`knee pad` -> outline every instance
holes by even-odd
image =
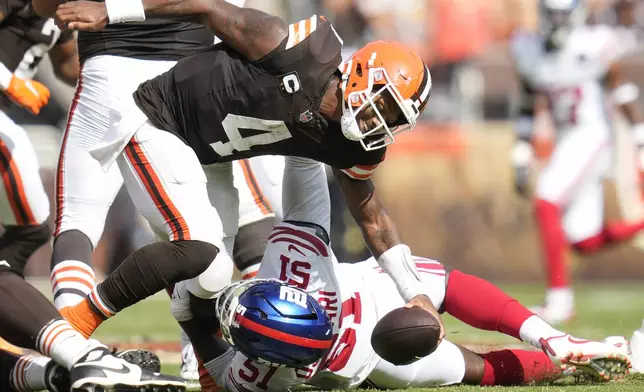
[[[173,241],[172,243],[175,252],[181,252],[184,256],[180,258],[186,261],[171,267],[180,270],[179,275],[186,279],[190,279],[198,276],[208,270],[211,265],[219,253],[226,253],[219,250],[217,246],[207,242],[196,240]]]
[[[214,260],[210,264],[207,269],[198,276],[187,281],[188,291],[198,298],[207,299],[212,298],[227,285],[231,283],[233,271],[233,263],[232,259],[228,253],[223,251],[218,253]]]

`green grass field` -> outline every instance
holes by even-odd
[[[598,339],[612,335],[623,335],[629,338],[634,330],[639,327],[644,317],[644,284],[638,283],[586,285],[577,287],[577,317],[569,324],[560,328],[577,336],[592,339]],[[114,345],[121,343],[139,344],[158,342],[178,342],[179,328],[169,314],[169,303],[165,294],[161,293],[150,299],[125,311],[102,325],[97,332],[97,338]],[[468,386],[442,387],[440,391],[493,391],[497,390],[509,391],[542,392],[603,391],[630,392],[644,391],[644,376],[634,375],[621,382],[614,382],[597,385],[571,385],[572,380],[562,380],[553,385],[506,388],[485,388]],[[477,330],[463,324],[449,316],[445,316],[448,339],[477,350],[516,344],[516,340],[497,333]],[[542,287],[527,285],[503,285],[504,289],[527,305],[537,304],[543,297]],[[178,354],[161,355],[165,372],[176,374],[178,370]],[[421,390],[409,390],[416,392]]]

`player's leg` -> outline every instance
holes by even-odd
[[[578,193],[565,214],[564,221],[565,231],[573,248],[581,254],[593,254],[608,246],[628,241],[644,229],[644,220],[632,222],[620,221],[615,221],[604,223],[603,215],[604,207],[603,176],[598,176],[595,182],[589,179],[589,183]],[[609,154],[604,155],[606,171],[610,168]]]
[[[232,255],[236,242],[236,235],[238,231],[238,212],[243,210],[239,199],[238,192],[222,192],[222,184],[237,184],[237,181],[233,178],[236,174],[236,170],[239,165],[238,160],[231,163],[207,165],[202,167],[207,180],[207,189],[210,202],[222,218],[224,237],[224,244],[227,254]],[[189,381],[199,381],[203,391],[208,392],[218,388],[203,366],[203,362],[196,356],[194,347],[185,330],[182,329],[180,338],[182,361],[180,372],[181,377]],[[177,293],[186,291],[186,286],[177,288]],[[207,334],[217,333],[215,328]],[[179,295],[174,295],[176,301]]]
[[[122,124],[123,110],[129,107],[121,104],[132,100],[131,94],[140,83],[166,71],[174,65],[175,61],[155,61],[105,55],[91,57],[84,62],[70,111],[63,139],[56,175],[56,221],[54,249],[52,256],[52,273],[51,278],[54,289],[55,303],[58,308],[78,304],[94,286],[94,275],[90,263],[91,252],[96,246],[103,232],[107,213],[123,183],[118,167],[114,164],[106,173],[90,154],[90,150],[105,140],[114,137],[124,128],[114,124]]]
[[[609,147],[607,136],[598,130],[588,129],[574,129],[563,134],[557,145],[549,163],[542,173],[539,179],[536,192],[535,210],[537,227],[540,235],[542,250],[542,256],[545,261],[548,289],[546,295],[545,308],[551,302],[566,302],[573,308],[573,296],[566,257],[569,247],[563,226],[563,218],[565,210],[578,192],[579,187],[601,176],[605,164],[604,159]]]
[[[25,131],[17,125],[4,113],[0,111],[0,172],[3,184],[0,188],[0,219],[4,226],[5,231],[0,240],[0,264],[8,265],[21,273],[27,261],[32,254],[49,240],[51,233],[46,221],[49,215],[49,201],[44,189],[39,172],[39,166],[36,154]]]
[[[601,379],[598,369],[606,371],[606,375],[613,378],[618,378],[625,373],[628,363],[626,348],[602,342],[596,342],[575,338],[551,326],[513,298],[491,283],[475,276],[451,269],[434,260],[414,256],[416,267],[427,288],[426,293],[440,312],[446,312],[467,324],[482,330],[497,331],[521,340],[546,353],[556,365],[575,366],[576,358],[568,354],[582,354],[589,362],[577,365],[578,370],[588,372],[597,379]],[[397,307],[404,306],[403,301],[399,296],[391,295],[395,290],[393,283],[383,272],[370,280],[370,285],[377,298],[378,314],[385,314]],[[376,271],[381,271],[374,259],[370,262]]]
[[[559,365],[574,366],[578,358],[572,355],[582,355],[587,363],[577,364],[578,370],[587,372],[597,379],[603,378],[596,369],[605,370],[608,377],[619,378],[627,371],[628,362],[626,348],[613,346],[612,344],[575,338],[566,333],[556,329],[528,309],[515,299],[491,283],[477,277],[455,270],[449,270],[445,282],[446,288],[442,300],[439,291],[432,300],[443,310],[458,319],[478,329],[497,331],[521,340],[546,353],[553,362]],[[432,288],[439,283],[439,275],[424,272],[422,267],[418,267],[422,277]]]
[[[239,228],[233,252],[233,259],[244,280],[256,276],[270,233],[274,224],[282,219],[281,209],[282,181],[284,170],[284,157],[278,156],[261,156],[233,162],[234,183],[239,195]]]
[[[277,218],[274,211],[281,211],[281,202],[282,180],[284,168],[284,156],[261,156],[232,162],[233,183],[238,195],[238,218],[233,215],[221,217],[224,224],[225,241],[234,234],[234,246],[232,250],[227,247],[227,251],[232,254],[235,266],[241,273],[243,279],[251,279],[256,275],[270,234]],[[214,382],[194,353],[192,345],[184,332],[182,338],[182,364],[181,371],[182,377],[192,380],[200,377],[202,389],[209,390]],[[233,205],[237,200],[225,200],[226,196],[216,184],[222,183],[222,175],[222,165],[211,165],[204,168],[208,182],[209,197],[214,207],[222,214],[226,214],[226,205]]]
[[[241,169],[242,173],[238,176],[238,171],[235,171],[235,184],[238,188],[242,186],[251,187],[254,178],[260,191],[261,198],[252,201],[257,205],[261,201],[267,202],[274,214],[277,221],[281,221],[283,217],[282,206],[282,186],[285,163],[285,156],[280,156],[266,155],[254,157],[246,160],[239,161],[239,167],[234,167],[235,170]],[[244,162],[248,162],[247,166],[243,168]],[[252,211],[250,208],[245,211]],[[242,217],[239,218],[241,223]],[[245,182],[241,183],[242,179]],[[242,198],[240,193],[240,199]]]
[[[49,358],[41,356],[29,355],[20,356],[6,351],[0,350],[0,390],[4,391],[27,392],[37,392],[45,390],[50,391],[67,391],[71,388],[69,371]]]
[[[55,190],[55,227],[50,279],[52,284],[55,306],[59,309],[79,303],[95,286],[95,278],[91,263],[91,253],[98,243],[102,234],[107,214],[123,182],[117,167],[112,167],[108,172],[104,172],[97,161],[89,154],[89,149],[101,141],[109,128],[110,120],[110,90],[118,87],[109,85],[110,72],[103,56],[86,60],[81,71],[69,113],[66,127],[62,141],[56,173]]]
[[[259,268],[269,236],[271,233],[275,222],[272,217],[267,217],[240,227],[237,235],[235,239],[233,260],[238,270],[242,271],[242,280],[254,278]],[[181,339],[182,347],[182,357],[181,376],[187,380],[199,380],[203,392],[208,392],[217,390],[217,386],[203,364],[196,356],[192,345],[186,334],[182,333]]]
[[[178,299],[176,287],[173,293],[173,313],[182,325],[193,318],[191,297],[211,295],[229,282],[232,271],[232,261],[226,257],[215,257],[219,254],[225,256],[226,252],[219,252],[218,247],[222,248],[222,226],[217,213],[208,200],[205,176],[194,152],[175,136],[146,124],[137,132],[118,159],[118,164],[133,202],[156,230],[162,229],[167,233],[170,242],[159,242],[145,246],[128,256],[121,265],[93,290],[87,299],[71,309],[66,315],[73,325],[89,336],[104,319],[137,302],[177,282],[185,280],[192,296]],[[208,276],[199,275],[208,271]]]
[[[141,371],[137,366],[126,364],[124,360],[114,357],[106,347],[95,341],[89,341],[76,331],[71,326],[57,311],[47,298],[8,267],[0,265],[0,335],[10,343],[37,351],[51,358],[58,364],[71,371],[71,385],[79,390],[92,391],[95,385],[112,386],[120,384],[142,387],[145,391],[150,385],[167,386],[177,390],[184,385],[175,378],[163,376]],[[33,365],[36,373],[38,368],[47,365],[40,360],[34,361],[26,360],[16,362],[13,370],[15,384],[27,389],[32,382],[27,383],[24,367]],[[43,369],[52,377],[60,371],[53,369]],[[121,369],[121,372],[103,372],[104,368]]]
[[[366,381],[367,385],[380,389],[422,388],[456,384],[481,385],[485,386],[500,385],[526,385],[532,383],[552,380],[560,376],[561,372],[542,351],[506,350],[492,352],[484,354],[478,354],[444,339],[434,353],[409,365],[397,366],[383,360],[379,362]]]

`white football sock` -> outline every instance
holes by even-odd
[[[40,332],[37,338],[37,348],[40,353],[51,358],[57,363],[69,369],[85,354],[90,350],[100,345],[95,341],[88,341],[65,320],[57,319],[47,324]]]
[[[556,336],[566,335],[566,333],[559,331],[537,316],[534,315],[525,320],[521,326],[519,332],[521,340],[533,346],[533,347],[541,349],[540,339],[547,339]]]
[[[54,304],[57,309],[75,305],[82,301],[91,291],[96,286],[94,270],[88,265],[80,261],[72,260],[67,260],[56,265],[52,270],[50,276],[50,280],[54,297]]]
[[[45,372],[47,364],[52,360],[50,358],[31,356],[21,356],[18,360],[11,372],[10,377],[10,382],[13,388],[18,392],[33,392],[45,390],[47,387],[45,383]]]

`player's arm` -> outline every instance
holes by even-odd
[[[362,231],[364,240],[381,267],[391,276],[404,300],[410,305],[422,307],[440,320],[438,312],[424,292],[423,284],[417,271],[409,247],[402,242],[398,229],[380,200],[371,179],[352,179],[340,169],[334,169],[334,175],[342,191],[349,209],[356,222]],[[441,339],[444,337],[444,328],[441,320]]]
[[[345,197],[349,209],[356,222],[362,231],[366,243],[373,256],[378,258],[388,250],[393,247],[402,244],[397,228],[379,199],[374,186],[370,179],[362,180],[353,179],[338,169],[334,169],[334,175]]]
[[[57,78],[66,83],[72,86],[76,84],[79,75],[80,69],[79,59],[76,47],[76,39],[70,39],[51,48],[49,52],[49,56],[51,60],[54,72]]]
[[[32,0],[32,5],[35,11],[38,16],[47,18],[55,16],[56,10],[58,6],[62,3],[60,0]]]
[[[257,60],[265,56],[277,47],[288,36],[288,25],[280,18],[252,8],[241,8],[222,0],[108,0],[104,2],[82,1],[67,2],[59,7],[56,13],[57,23],[63,28],[82,30],[100,30],[110,23],[130,22],[145,20],[146,16],[187,19],[208,26],[217,37],[251,60]]]

